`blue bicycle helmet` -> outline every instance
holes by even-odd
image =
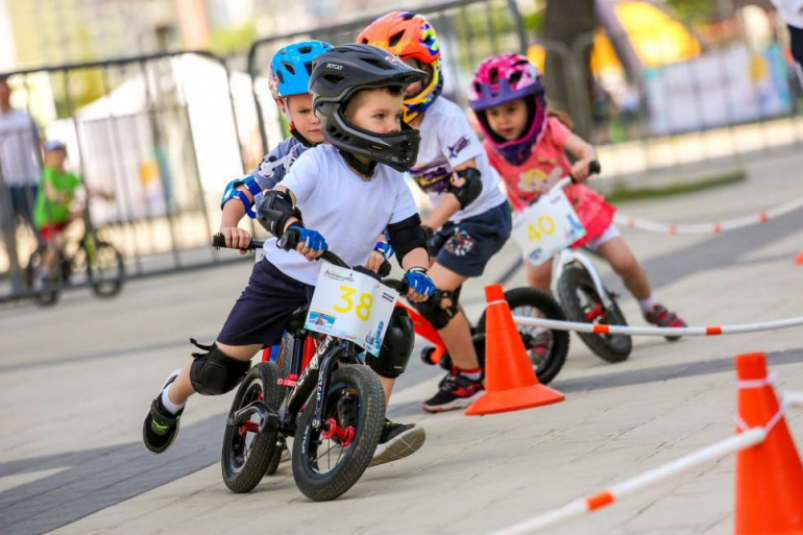
[[[269,86],[274,99],[278,101],[293,95],[309,93],[309,83],[313,61],[320,55],[334,47],[330,44],[320,41],[305,41],[286,46],[277,51],[271,59],[269,77]]]

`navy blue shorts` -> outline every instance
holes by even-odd
[[[433,242],[439,250],[436,257],[437,262],[452,271],[466,277],[476,277],[481,276],[487,263],[496,253],[500,251],[511,235],[512,225],[511,210],[506,202],[479,215],[463,220],[458,223],[448,222],[434,235]]]
[[[247,285],[233,307],[217,339],[222,344],[237,346],[257,344],[268,346],[280,343],[282,334],[286,328],[292,312],[310,302],[314,288],[288,277],[265,259],[255,264]]]

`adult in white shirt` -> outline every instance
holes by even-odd
[[[803,0],[771,0],[777,8],[780,16],[787,25],[790,33],[791,49],[793,57],[796,63],[796,67],[798,78],[803,89]]]
[[[40,139],[36,123],[28,113],[12,108],[10,103],[11,89],[6,78],[0,77],[0,222],[11,268],[13,289],[19,290],[21,283],[15,230],[19,219],[33,229],[32,217],[33,207],[37,192],[37,186],[41,173],[41,156]]]

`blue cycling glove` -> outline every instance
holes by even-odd
[[[378,241],[374,247],[374,251],[381,253],[386,260],[390,260],[394,254],[394,250],[390,244],[386,242]]]
[[[328,250],[328,245],[325,239],[318,231],[302,227],[304,226],[292,224],[289,228],[297,231],[299,235],[298,243],[305,245],[315,252]]]
[[[434,283],[427,274],[425,268],[412,268],[404,274],[404,279],[409,285],[411,290],[417,293],[428,296],[435,294],[436,287]]]

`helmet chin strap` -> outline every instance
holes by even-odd
[[[367,164],[362,163],[355,155],[347,151],[340,149],[338,149],[346,162],[349,166],[360,174],[368,178],[372,177],[375,171],[377,164],[375,161],[371,161]]]

